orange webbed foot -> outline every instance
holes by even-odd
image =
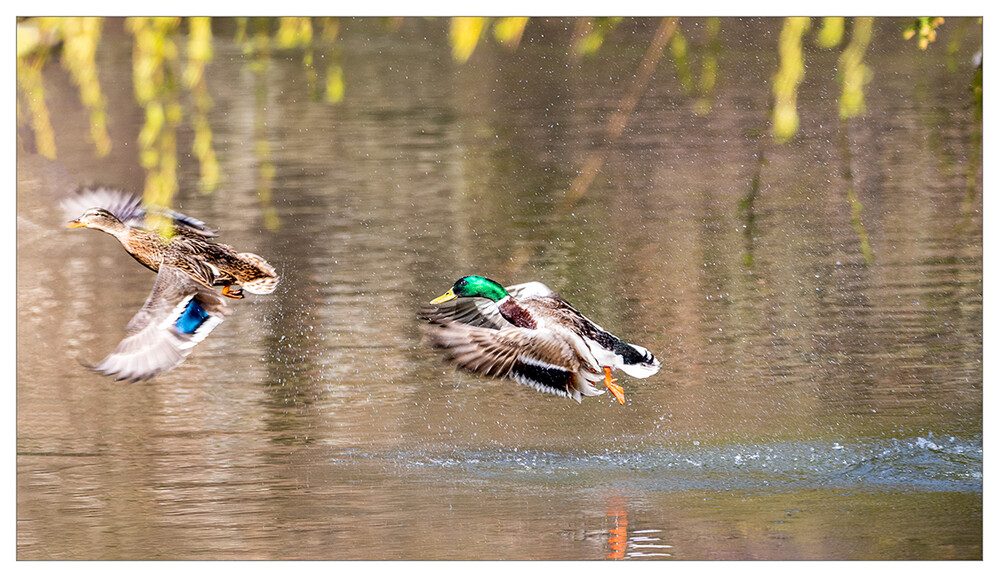
[[[223,296],[233,299],[240,299],[244,298],[243,291],[241,287],[237,285],[230,284],[223,287],[221,292]]]
[[[617,385],[617,379],[613,378],[612,379],[610,367],[603,367],[605,375],[605,379],[604,381],[605,385],[611,393],[621,404],[625,404],[625,399],[622,386]]]

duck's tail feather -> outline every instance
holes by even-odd
[[[637,355],[629,355],[621,365],[620,368],[627,374],[633,377],[640,378],[646,378],[651,376],[658,372],[661,366],[660,362],[645,348],[634,344],[628,343],[628,345],[636,351]]]
[[[256,268],[260,270],[260,277],[247,281],[241,282],[242,288],[254,294],[268,294],[274,291],[280,279],[274,268],[261,257],[255,254],[246,252],[247,253],[239,253],[239,257]]]

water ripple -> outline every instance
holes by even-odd
[[[441,453],[405,452],[385,456],[407,470],[438,475],[461,476],[497,481],[628,486],[658,491],[715,490],[776,491],[815,489],[965,492],[978,493],[982,491],[982,438],[937,437],[929,433],[915,438],[875,438],[835,441],[785,441],[715,445],[701,443],[680,447],[666,447],[639,451],[617,450],[599,453],[579,452],[551,452],[533,449],[455,450]]]

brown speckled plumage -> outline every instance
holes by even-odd
[[[67,224],[71,228],[84,227],[100,230],[115,237],[135,260],[158,274],[147,301],[126,327],[126,335],[114,352],[93,368],[122,380],[142,380],[170,370],[181,363],[193,347],[221,322],[228,310],[222,297],[242,298],[242,289],[257,294],[272,293],[280,278],[263,258],[251,253],[238,253],[230,246],[208,240],[216,233],[197,220],[167,209],[157,209],[158,213],[171,219],[175,234],[169,238],[140,226],[148,209],[134,195],[107,189],[81,190],[63,205],[67,211],[87,204],[94,206]],[[222,286],[221,296],[213,288]]]
[[[620,402],[624,402],[620,388],[610,376],[611,369],[620,369],[632,376],[645,378],[658,371],[660,364],[645,348],[621,340],[586,318],[555,292],[541,283],[535,282],[505,287],[483,277],[464,277],[448,292],[422,308],[419,316],[428,323],[423,327],[429,344],[444,351],[446,360],[470,372],[484,376],[511,379],[544,392],[569,397],[581,402],[582,397],[601,394],[601,390],[594,385],[602,380]],[[482,293],[469,293],[467,288],[474,285],[484,288]]]

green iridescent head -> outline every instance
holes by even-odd
[[[452,300],[456,298],[465,297],[477,297],[490,299],[495,302],[509,295],[504,287],[498,283],[490,279],[481,276],[471,275],[462,278],[455,282],[453,286],[448,292],[433,300],[430,304],[437,304]]]

